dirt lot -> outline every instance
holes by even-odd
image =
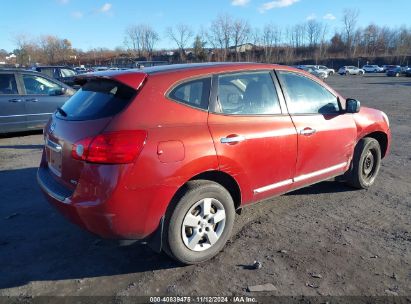
[[[70,224],[46,203],[37,186],[35,176],[42,148],[42,135],[37,133],[0,138],[0,295],[117,295],[258,295],[247,291],[247,285],[272,283],[278,290],[262,294],[275,295],[406,295],[411,296],[411,116],[411,78],[392,78],[374,75],[363,77],[349,77],[333,76],[327,81],[346,96],[358,98],[364,105],[384,110],[390,118],[393,136],[392,152],[383,162],[381,173],[374,187],[367,191],[355,191],[335,181],[327,181],[248,208],[237,219],[234,234],[223,252],[211,261],[201,265],[182,267],[165,256],[153,253],[150,249],[140,245],[121,247],[115,243],[98,239]],[[258,270],[248,269],[255,259],[262,262],[262,268]],[[320,274],[321,278],[314,278],[311,274]]]

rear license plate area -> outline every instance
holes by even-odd
[[[56,175],[60,177],[61,177],[62,167],[62,157],[61,146],[47,139],[46,144],[46,156],[49,169]]]

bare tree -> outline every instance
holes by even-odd
[[[144,41],[142,27],[141,25],[131,25],[126,29],[124,43],[128,49],[132,51],[134,56],[142,57],[143,45],[143,39]]]
[[[238,47],[246,42],[246,41],[249,37],[251,32],[251,29],[247,21],[241,20],[243,19],[239,19],[234,21],[232,27],[232,31],[234,47],[237,62],[239,59],[239,52],[240,54]]]
[[[150,26],[146,25],[144,26],[143,35],[143,50],[147,52],[149,59],[151,59],[153,54],[154,46],[159,40],[159,36],[158,33]]]
[[[175,42],[179,49],[180,53],[180,61],[182,61],[184,57],[185,53],[185,49],[188,45],[189,41],[193,36],[193,32],[190,27],[190,26],[183,24],[179,24],[174,27],[175,28],[169,27],[166,30],[166,34],[171,40]]]
[[[319,22],[315,20],[308,20],[305,27],[306,32],[308,45],[312,48],[314,48],[318,45],[322,32],[323,25]]]
[[[228,52],[231,40],[233,29],[233,25],[232,18],[228,15],[220,15],[213,21],[211,25],[207,36],[209,41],[213,47],[220,50],[221,56],[221,60],[223,61],[227,59]]]
[[[61,39],[60,39],[56,36],[49,35],[45,35],[40,37],[39,41],[40,45],[40,47],[46,56],[47,63],[52,64],[54,64],[58,62],[61,58],[62,50],[62,46],[63,44]],[[71,49],[71,42],[69,46]]]
[[[344,12],[342,20],[344,28],[344,29],[346,48],[347,55],[350,56],[352,55],[352,50],[354,34],[356,29],[357,21],[358,23],[359,11],[356,9],[345,9]]]
[[[266,24],[263,29],[262,40],[264,51],[265,62],[278,61],[278,50],[279,44],[281,40],[281,31],[278,27],[278,26],[271,24]],[[273,58],[273,54],[275,51],[276,58]]]
[[[295,48],[298,49],[303,46],[304,42],[305,34],[305,24],[297,24],[293,26],[291,33],[291,37]]]

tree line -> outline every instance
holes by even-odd
[[[28,65],[38,62],[44,64],[88,64],[97,65],[117,57],[127,57],[141,60],[166,59],[172,62],[234,61],[249,61],[291,64],[303,61],[310,61],[317,64],[325,62],[330,58],[343,58],[347,59],[384,57],[401,64],[407,63],[411,55],[411,28],[406,26],[396,27],[380,26],[373,24],[363,27],[358,27],[359,15],[358,10],[346,9],[337,29],[331,29],[328,24],[315,20],[311,20],[288,27],[282,27],[273,23],[267,24],[261,28],[252,27],[247,20],[234,18],[227,14],[216,17],[208,27],[202,27],[196,34],[190,25],[184,24],[179,24],[166,28],[162,34],[147,24],[139,24],[131,25],[124,31],[124,45],[113,50],[105,48],[96,48],[86,51],[74,48],[69,40],[49,35],[33,39],[25,35],[19,35],[15,37],[16,48],[13,52],[17,57],[17,64]],[[160,50],[156,48],[162,37],[167,38],[174,43],[168,50]],[[0,56],[6,52],[2,49]]]

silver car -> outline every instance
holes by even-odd
[[[354,66],[344,66],[339,69],[338,74],[343,75],[364,75],[365,73],[366,72],[362,69],[358,68]]]
[[[325,71],[317,69],[313,66],[300,66],[300,69],[304,70],[317,77],[323,80],[324,80],[329,77],[327,76],[329,75],[327,71]]]

